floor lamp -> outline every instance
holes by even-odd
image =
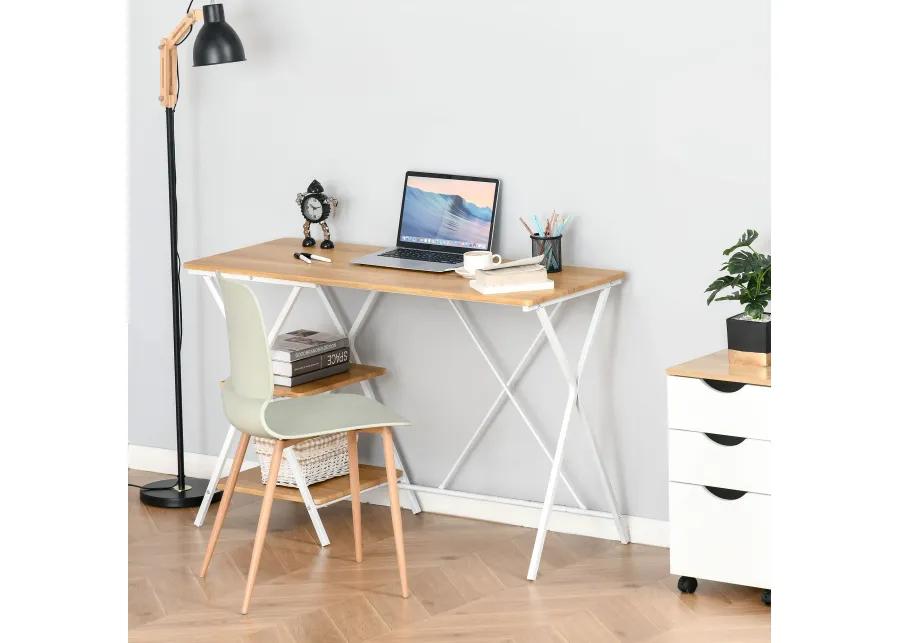
[[[204,24],[196,37],[193,52],[194,67],[242,61],[245,57],[243,46],[234,29],[226,23],[222,4],[208,4],[201,10],[190,11],[192,0],[185,15],[169,36],[160,42],[160,103],[165,109],[167,142],[170,237],[170,257],[174,358],[175,408],[177,451],[177,478],[153,482],[141,487],[140,496],[142,502],[149,505],[173,508],[196,507],[201,503],[209,481],[185,476],[184,460],[181,365],[182,322],[180,275],[180,260],[178,252],[178,232],[175,153],[174,140],[174,115],[179,93],[177,47],[185,41],[193,29],[193,25],[201,20]],[[222,493],[218,490],[212,501],[218,501]]]

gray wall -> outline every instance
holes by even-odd
[[[298,236],[300,220],[293,198],[314,176],[342,201],[333,225],[336,241],[390,244],[394,237],[404,170],[416,169],[496,176],[504,182],[497,250],[510,258],[527,254],[530,247],[516,217],[556,209],[579,216],[564,244],[565,262],[627,270],[627,283],[615,290],[584,377],[586,406],[618,466],[615,475],[626,514],[666,518],[665,366],[724,346],[724,318],[736,308],[723,304],[707,309],[702,291],[718,270],[720,251],[748,226],[758,228],[769,245],[769,5],[758,0],[645,0],[641,2],[514,1],[431,3],[398,0],[321,2],[229,0],[225,12],[246,45],[247,63],[195,70],[189,66],[193,36],[181,50],[183,94],[177,112],[182,257],[189,259],[281,236]],[[157,43],[184,11],[184,0],[132,1],[130,24],[130,393],[129,442],[173,449],[167,223],[163,113],[156,103]],[[376,383],[382,399],[412,419],[418,428],[399,434],[413,478],[424,485],[439,482],[499,389],[445,301],[389,296],[380,301],[359,344],[368,361],[389,367],[390,374]],[[184,277],[186,450],[216,454],[226,429],[216,383],[227,371],[223,320],[197,278]],[[457,488],[539,499],[549,466],[508,405],[457,482]],[[536,319],[517,310],[470,306],[478,328],[493,341],[500,368],[509,373],[538,327]],[[523,401],[550,442],[556,434],[564,397],[555,363],[545,349],[520,387]],[[605,509],[583,426],[574,424],[566,468],[591,507]],[[573,303],[559,325],[566,347],[575,355],[591,310],[590,301]],[[331,327],[314,293],[305,293],[288,326]],[[273,286],[256,287],[271,321],[287,291]],[[343,291],[339,300],[347,318],[355,315],[363,294]]]

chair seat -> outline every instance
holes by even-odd
[[[315,436],[366,428],[409,425],[410,422],[382,404],[361,395],[351,394],[331,394],[297,398],[284,398],[273,400],[265,409],[265,423],[273,436],[282,439],[290,439]]]

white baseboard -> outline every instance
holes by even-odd
[[[177,475],[176,450],[128,444],[128,468],[161,473],[169,475]],[[188,476],[208,479],[212,473],[217,460],[216,456],[190,453],[185,452],[185,474]],[[258,466],[254,454],[249,448],[241,469],[244,470]],[[227,475],[232,463],[232,458],[228,458],[225,466],[223,475]]]
[[[540,508],[509,505],[483,500],[451,496],[423,491],[417,491],[417,496],[423,511],[533,528],[537,527],[540,514]],[[553,511],[548,530],[563,533],[618,540],[618,534],[613,519],[558,511]],[[667,521],[631,516],[623,516],[629,527],[631,542],[668,548],[669,538],[669,527]],[[364,502],[388,506],[389,502],[386,488],[381,487],[370,491],[363,496]],[[401,490],[401,501],[405,507],[404,494]]]
[[[533,528],[537,526],[540,512],[538,508],[500,504],[483,500],[448,496],[420,491],[416,493],[423,511]],[[551,515],[549,529],[556,532],[618,540],[615,524],[612,519],[557,511]],[[129,445],[128,468],[174,475],[176,471],[175,450]],[[632,543],[668,547],[669,537],[668,521],[631,516],[622,516],[628,522]],[[185,453],[185,470],[187,475],[202,478],[209,478],[214,468],[217,457],[209,455]],[[378,488],[365,493],[362,498],[366,502],[385,506],[389,504],[386,489]],[[259,465],[248,458],[253,454],[249,453],[242,466],[242,471]],[[225,471],[231,467],[231,459],[227,460]],[[405,495],[401,491],[401,501]]]

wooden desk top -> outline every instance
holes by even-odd
[[[731,364],[728,359],[728,350],[722,350],[669,368],[665,371],[669,375],[716,380],[764,386],[771,386],[771,367],[765,367],[742,364]]]
[[[283,238],[187,262],[184,266],[185,270],[205,272],[219,272],[338,287],[457,300],[520,306],[533,306],[623,279],[625,275],[623,271],[592,268],[565,266],[561,272],[549,276],[555,283],[554,290],[491,295],[482,295],[470,287],[468,281],[452,273],[430,273],[355,265],[349,261],[382,248],[376,246],[342,243],[330,251],[317,248],[305,249],[331,258],[333,263],[314,262],[310,265],[294,259],[293,253],[302,249],[298,238]]]

